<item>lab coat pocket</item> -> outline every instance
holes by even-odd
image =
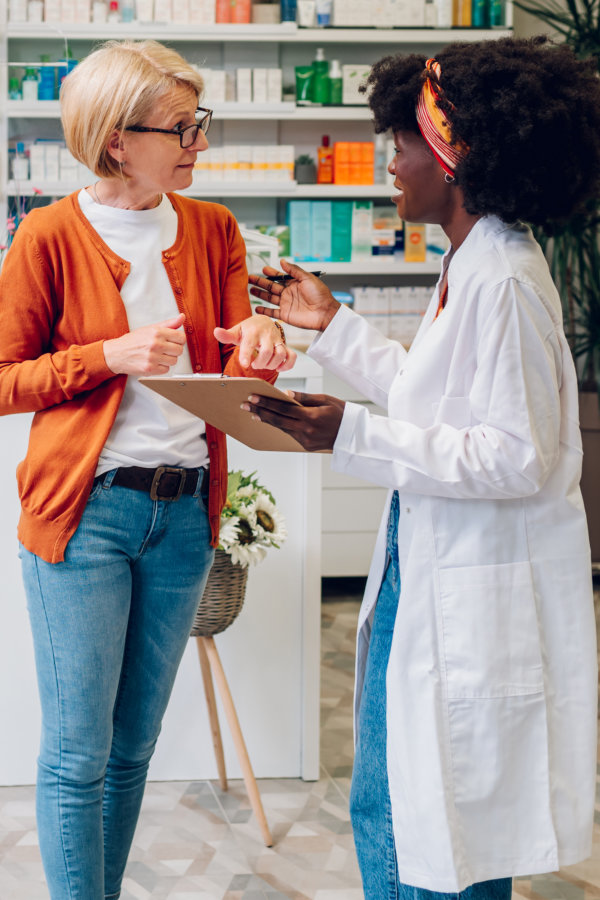
[[[464,396],[443,396],[440,401],[433,404],[434,422],[447,424],[455,428],[459,429],[468,427],[472,421],[471,408],[469,398]]]
[[[542,663],[535,598],[530,568],[527,562],[498,565],[458,567],[440,570],[440,604],[443,650],[448,698],[504,697],[534,693],[543,690]]]

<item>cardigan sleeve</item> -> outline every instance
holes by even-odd
[[[0,415],[41,410],[71,399],[77,394],[94,388],[115,375],[105,363],[102,340],[82,345],[75,343],[61,347],[56,339],[55,327],[60,314],[54,281],[49,263],[44,257],[32,228],[25,221],[18,230],[0,273]]]

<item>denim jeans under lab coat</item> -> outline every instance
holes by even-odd
[[[394,491],[388,524],[386,569],[375,608],[359,716],[358,740],[355,752],[350,801],[350,808],[354,837],[366,900],[454,900],[459,897],[463,900],[510,900],[512,886],[512,878],[497,879],[475,884],[458,894],[441,893],[402,884],[398,877],[387,772],[386,739],[386,673],[401,587],[397,548],[399,507],[398,493]]]
[[[113,472],[109,472],[93,489],[77,530],[67,546],[64,562],[49,564],[21,547],[22,564],[33,635],[42,714],[42,729],[37,788],[37,820],[41,853],[52,900],[104,900],[118,895],[142,800],[147,771],[176,674],[213,558],[207,512],[199,490],[195,496],[184,495],[176,502],[152,501],[149,493],[112,485]]]

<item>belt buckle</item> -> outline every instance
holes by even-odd
[[[150,490],[150,498],[154,501],[175,502],[181,497],[186,479],[186,472],[183,468],[160,466],[155,471]],[[180,477],[177,492],[174,496],[160,496],[158,492],[160,488],[160,481],[164,474],[176,474]]]

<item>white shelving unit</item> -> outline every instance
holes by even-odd
[[[0,216],[6,207],[7,196],[16,193],[17,185],[8,181],[7,144],[12,137],[61,136],[58,101],[30,103],[7,100],[7,62],[35,62],[44,51],[52,54],[52,59],[62,57],[66,41],[77,59],[85,55],[100,41],[112,38],[154,39],[175,44],[186,58],[203,66],[229,69],[257,66],[275,66],[283,68],[284,84],[293,84],[293,66],[312,61],[315,47],[324,46],[326,59],[338,58],[341,63],[366,64],[390,53],[406,51],[430,53],[454,40],[476,41],[511,34],[509,30],[443,29],[335,29],[302,29],[291,23],[276,25],[220,25],[200,27],[136,23],[116,25],[45,25],[6,22],[7,0],[0,0],[0,111]],[[260,143],[294,144],[296,155],[307,152],[314,156],[325,129],[333,140],[371,140],[370,110],[365,106],[301,106],[286,102],[274,105],[216,104],[210,138],[216,145]],[[328,575],[365,574],[375,536],[377,513],[384,495],[365,485],[329,474],[324,476],[324,514],[323,571]],[[194,196],[217,199],[230,207],[240,222],[250,228],[258,223],[284,221],[286,201],[296,198],[390,198],[390,185],[347,186],[265,182],[197,183],[185,193]],[[433,258],[425,264],[407,264],[387,257],[352,262],[318,264],[326,271],[334,290],[373,280],[379,284],[409,283],[434,284],[440,262]],[[58,196],[80,188],[81,184],[27,184],[18,185],[22,197],[41,191],[43,196]],[[360,534],[350,536],[346,529],[352,517],[344,512],[353,502],[371,511]],[[359,491],[353,501],[352,490]],[[347,568],[352,558],[354,569]]]

